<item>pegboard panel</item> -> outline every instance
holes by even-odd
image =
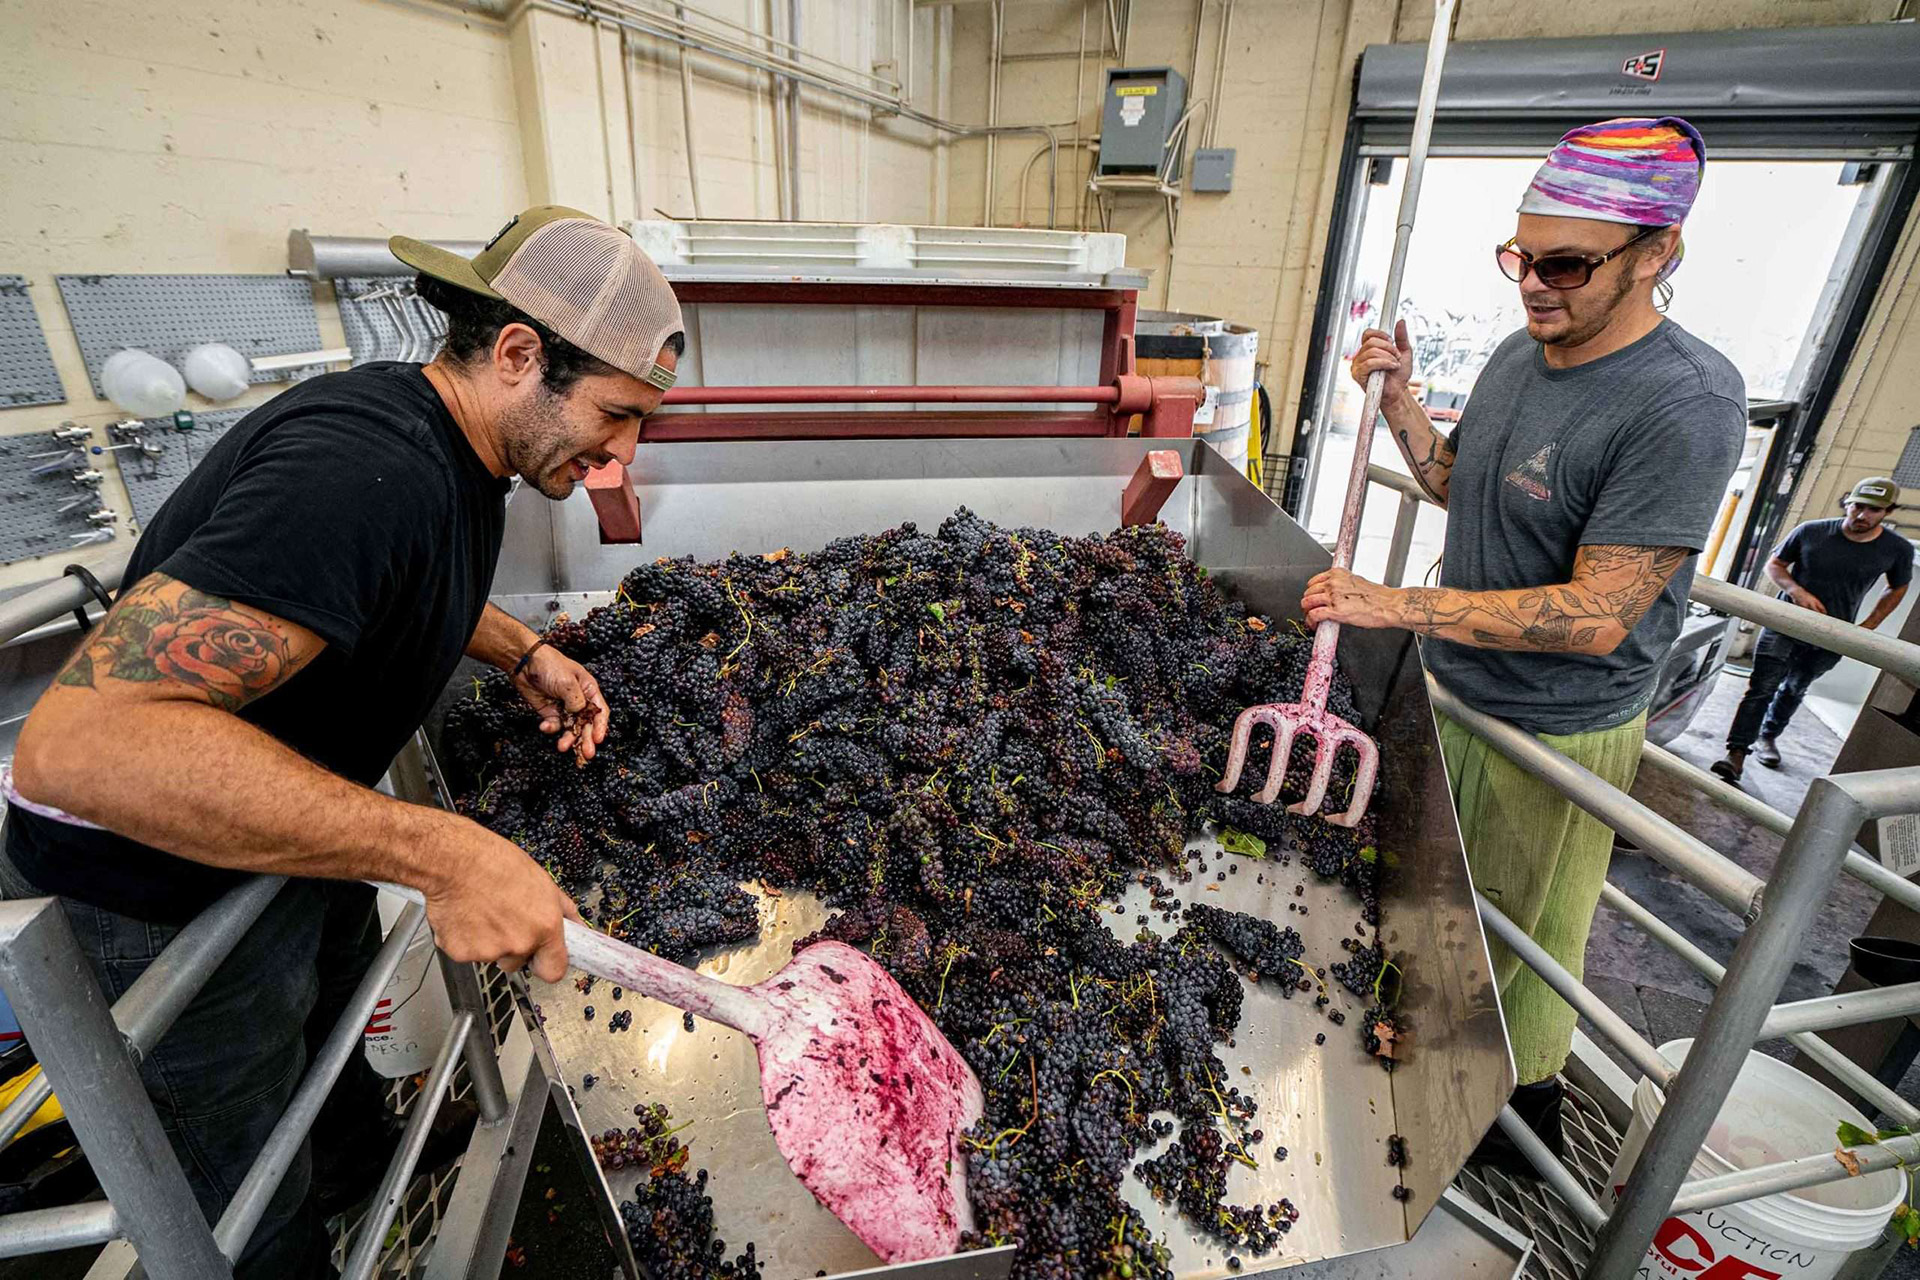
[[[137,450],[121,450],[118,454],[120,470],[138,523],[142,528],[230,426],[245,417],[251,409],[233,409],[195,413],[193,430],[176,431],[170,418],[144,419],[141,439],[160,448],[159,456],[149,456]]]
[[[416,296],[410,279],[362,278],[336,278],[333,283],[344,333],[356,366],[374,360],[399,360],[425,363],[436,353],[445,334],[445,315]]]
[[[17,275],[0,275],[0,408],[61,403],[67,398],[55,367],[24,277]]]
[[[71,478],[80,471],[97,470],[103,459],[91,454],[86,445],[66,450],[45,431],[0,438],[0,561],[6,562],[59,553],[84,544],[83,537],[97,534],[98,529],[87,520],[89,513],[107,506],[96,487],[77,486]],[[127,535],[117,522],[109,526],[117,540]]]
[[[97,397],[104,398],[99,379],[101,366],[112,353],[128,347],[142,349],[178,367],[186,351],[203,342],[223,342],[248,357],[319,351],[321,342],[310,283],[282,275],[65,275],[55,276]],[[254,383],[285,380],[298,371],[254,372]]]

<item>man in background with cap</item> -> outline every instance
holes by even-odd
[[[589,759],[608,731],[608,709],[590,674],[488,602],[512,476],[559,500],[595,465],[632,462],[640,422],[672,384],[683,337],[679,307],[665,278],[624,233],[579,212],[549,205],[519,214],[473,261],[397,236],[392,251],[420,271],[421,296],[449,314],[446,346],[431,364],[373,363],[291,387],[229,429],[142,532],[117,602],[35,706],[18,739],[0,879],[6,897],[57,895],[109,1000],[118,998],[190,919],[255,872],[289,877],[262,916],[141,1064],[142,1077],[209,1222],[233,1196],[371,959],[380,937],[369,880],[397,882],[422,892],[437,944],[452,957],[560,978],[567,967],[562,928],[574,905],[523,851],[461,815],[400,802],[372,790],[466,655],[506,670],[558,749]],[[394,1136],[370,1070],[356,1051],[308,1145],[302,1144],[239,1262],[239,1277],[332,1276],[324,1217],[370,1192]]]
[[[1890,478],[1874,477],[1860,480],[1842,502],[1842,517],[1807,521],[1796,527],[1769,560],[1765,572],[1781,590],[1779,598],[1832,617],[1853,620],[1868,589],[1884,575],[1888,586],[1860,625],[1873,630],[1902,602],[1912,578],[1913,545],[1882,523],[1898,502],[1899,488]],[[1777,768],[1783,763],[1776,741],[1800,706],[1812,683],[1839,663],[1841,655],[1766,629],[1755,647],[1749,684],[1730,726],[1726,756],[1710,768],[1728,782],[1739,783],[1750,751],[1767,768]]]
[[[1404,326],[1366,333],[1350,369],[1357,382],[1384,371],[1383,416],[1421,486],[1449,512],[1439,587],[1388,588],[1335,569],[1313,578],[1302,601],[1308,622],[1403,628],[1423,636],[1426,668],[1470,708],[1513,722],[1623,791],[1633,785],[1653,685],[1679,626],[1695,565],[1745,439],[1743,379],[1723,355],[1663,317],[1655,299],[1681,258],[1680,227],[1698,191],[1706,147],[1690,123],[1671,118],[1610,120],[1568,132],[1541,167],[1521,203],[1516,232],[1493,249],[1494,265],[1518,285],[1527,327],[1504,341],[1483,369],[1455,432],[1442,436],[1408,388],[1413,361]],[[1440,733],[1471,872],[1478,889],[1577,978],[1610,855],[1609,829],[1444,715]],[[1553,1150],[1562,1150],[1559,1080],[1577,1015],[1502,943],[1491,942],[1492,962],[1519,1079],[1512,1104]],[[1496,1127],[1476,1156],[1524,1174],[1532,1168]]]

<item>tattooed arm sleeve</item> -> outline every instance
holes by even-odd
[[[84,636],[80,648],[55,678],[56,689],[88,690],[105,697],[198,700],[231,713],[282,684],[323,649],[325,642],[308,630],[253,607],[199,591],[185,583],[157,572],[143,579],[122,596],[98,627]]]
[[[1398,594],[1398,626],[1480,648],[1603,655],[1612,652],[1634,628],[1692,552],[1691,548],[1587,545],[1578,550],[1572,575],[1568,583],[1516,590],[1469,591],[1447,588],[1409,588]]]

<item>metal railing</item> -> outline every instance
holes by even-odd
[[[199,1208],[139,1075],[139,1065],[281,891],[284,877],[259,875],[236,887],[190,922],[109,1009],[55,897],[0,902],[0,982],[42,1071],[0,1115],[0,1146],[4,1146],[52,1096],[57,1098],[107,1198],[104,1202],[0,1214],[0,1258],[124,1240],[132,1244],[140,1266],[151,1280],[204,1280],[229,1276],[305,1141],[325,1098],[356,1051],[380,996],[426,918],[422,906],[405,906],[235,1195],[211,1227]],[[438,955],[454,1015],[425,1086],[413,1101],[399,1145],[357,1231],[344,1280],[365,1280],[379,1264],[386,1236],[425,1146],[429,1127],[463,1063],[479,1115],[475,1144],[493,1146],[489,1130],[507,1131],[521,1102],[540,1092],[531,1073],[510,1093],[502,1075],[488,1010],[474,965],[453,962]],[[87,589],[72,577],[0,603],[0,645],[89,602]],[[123,559],[97,574],[103,583],[116,587],[126,564]]]
[[[1920,1111],[1818,1037],[1818,1031],[1920,1013],[1920,983],[1775,1004],[1809,926],[1842,871],[1919,911],[1920,889],[1868,857],[1853,841],[1867,819],[1920,811],[1920,767],[1872,771],[1814,779],[1797,815],[1785,814],[1650,743],[1642,762],[1697,790],[1717,805],[1785,838],[1770,873],[1764,881],[1517,726],[1473,710],[1429,677],[1432,706],[1641,847],[1646,853],[1741,917],[1747,926],[1729,964],[1721,966],[1648,908],[1609,883],[1601,899],[1717,985],[1684,1067],[1675,1070],[1598,997],[1483,898],[1478,905],[1485,926],[1665,1092],[1665,1102],[1611,1213],[1603,1209],[1509,1107],[1498,1122],[1575,1216],[1598,1235],[1585,1274],[1591,1280],[1633,1275],[1667,1215],[1711,1208],[1896,1167],[1920,1156],[1920,1138],[1900,1138],[1849,1151],[1828,1151],[1692,1181],[1686,1177],[1754,1042],[1784,1036],[1841,1082],[1904,1126],[1920,1122]],[[1691,598],[1714,609],[1867,663],[1920,686],[1920,647],[1714,579],[1697,578]],[[1368,478],[1400,495],[1385,581],[1399,586],[1422,491],[1411,478],[1374,465]]]

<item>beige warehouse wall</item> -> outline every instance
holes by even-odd
[[[1260,328],[1282,449],[1291,436],[1331,215],[1331,203],[1357,58],[1370,43],[1426,40],[1432,9],[1414,0],[1236,0],[1222,82],[1213,84],[1214,49],[1220,28],[1221,0],[1135,4],[1125,52],[1130,65],[1171,65],[1190,79],[1190,98],[1207,98],[1219,116],[1214,143],[1237,150],[1234,192],[1186,196],[1176,241],[1170,244],[1160,203],[1147,197],[1126,196],[1116,204],[1113,228],[1128,234],[1128,263],[1154,272],[1142,304],[1216,314]],[[1002,66],[999,120],[1059,124],[1064,138],[1090,137],[1097,127],[1103,68],[1118,64],[1101,36],[1106,6],[1094,0],[1015,0],[1005,5],[1004,50],[1017,56]],[[1461,39],[1512,39],[1620,32],[1775,27],[1879,21],[1894,16],[1895,0],[1710,0],[1680,8],[1644,0],[1581,8],[1547,0],[1461,0],[1455,34]],[[987,117],[992,30],[990,4],[956,6],[953,48],[954,114],[967,120]],[[950,201],[956,220],[981,221],[985,213],[985,144],[971,139],[954,147]],[[1018,211],[1018,174],[1032,148],[1021,140],[995,148],[993,221],[1010,224]],[[1089,157],[1084,153],[1058,177],[1062,225],[1076,226]],[[1029,183],[1026,222],[1044,218],[1044,178],[1036,173]],[[1076,50],[1085,47],[1084,74],[1076,76]],[[1033,60],[1040,52],[1065,53],[1063,58]]]
[[[0,434],[45,431],[68,419],[102,429],[123,416],[94,396],[52,277],[60,273],[277,273],[286,269],[286,232],[296,226],[340,234],[477,235],[527,201],[506,31],[494,21],[422,5],[353,0],[324,5],[275,0],[238,5],[220,0],[61,0],[0,0],[0,272],[23,274],[69,398],[66,404],[0,410]],[[42,559],[0,567],[0,586],[44,578],[55,566]],[[110,462],[105,496],[127,520],[132,513]],[[329,303],[320,307],[323,342],[340,343],[338,319]],[[282,386],[268,383],[238,403],[267,398]]]
[[[512,42],[532,198],[578,206],[617,221],[637,216],[773,219],[782,216],[786,161],[772,75],[700,51],[686,54],[691,90],[683,93],[680,48],[654,35],[602,23],[598,29],[567,14],[526,7],[512,21]],[[798,216],[803,219],[924,223],[943,221],[939,135],[926,126],[875,114],[870,107],[810,86],[801,87]],[[840,63],[838,77],[868,70],[901,84],[911,44],[913,106],[937,114],[942,101],[945,19],[935,10],[913,8],[910,0],[811,0],[803,5],[797,41],[808,54]],[[771,31],[785,33],[785,0],[710,0],[697,8],[746,30],[735,35],[757,44]]]

